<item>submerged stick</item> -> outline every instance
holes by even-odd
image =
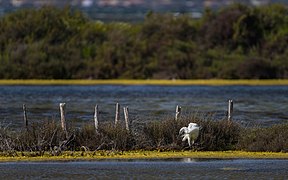
[[[177,121],[179,119],[181,112],[181,107],[177,105],[176,108],[175,120]]]
[[[116,103],[116,107],[115,118],[115,125],[116,127],[120,119],[120,104],[118,103]]]
[[[26,129],[28,126],[28,120],[26,110],[26,106],[27,105],[23,104],[23,114],[24,118],[23,116],[24,120],[24,125]]]
[[[98,105],[96,105],[95,108],[94,118],[95,130],[97,134],[98,132],[98,127],[99,123],[98,120],[99,114]]]
[[[231,121],[232,120],[233,112],[233,100],[229,100],[228,103],[228,121]]]

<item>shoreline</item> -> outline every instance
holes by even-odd
[[[121,160],[138,159],[146,160],[153,159],[163,159],[184,158],[207,159],[283,159],[288,160],[288,153],[278,152],[257,152],[235,151],[173,151],[161,152],[155,151],[125,151],[121,152],[107,151],[99,151],[95,152],[91,151],[83,152],[85,151],[77,151],[73,152],[67,151],[55,157],[47,152],[46,151],[43,155],[39,155],[35,152],[15,152],[13,156],[0,154],[0,163],[7,162],[26,162],[24,161],[33,162],[37,162],[65,161],[83,161],[116,160],[123,159]]]
[[[245,80],[244,79],[238,80],[214,79],[206,79],[184,80],[146,80],[118,79],[98,80],[77,79],[57,80],[46,80],[36,79],[22,80],[18,79],[12,80],[5,80],[0,80],[0,85],[164,85],[170,86],[201,85],[215,86],[244,85],[262,86],[277,85],[288,85],[288,79],[275,79],[259,80],[255,79]]]

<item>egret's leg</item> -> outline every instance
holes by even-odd
[[[189,136],[187,137],[189,146],[191,146],[191,142],[189,141],[191,141]]]
[[[184,135],[182,141],[185,141],[187,138],[188,137]]]
[[[194,140],[193,139],[191,144],[193,145],[194,144]]]

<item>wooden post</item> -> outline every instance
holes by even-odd
[[[231,121],[232,120],[233,108],[233,100],[229,100],[228,103],[228,121]]]
[[[98,105],[96,105],[95,108],[94,118],[95,128],[96,133],[98,133],[98,127],[99,123],[98,120],[99,114]]]
[[[123,110],[124,108],[124,115],[126,127],[126,130],[129,131],[130,129],[129,115],[128,107],[124,107]]]
[[[176,108],[175,120],[177,121],[179,119],[181,112],[181,107],[177,105]]]
[[[116,103],[116,107],[115,118],[115,125],[116,127],[120,119],[120,104],[118,103]]]
[[[24,118],[23,116],[24,120],[24,125],[26,129],[28,126],[28,122],[26,110],[26,106],[27,105],[23,104],[23,114]]]
[[[61,125],[62,129],[67,134],[66,122],[65,119],[65,105],[67,104],[63,103],[61,103],[59,104],[60,108],[61,121]]]

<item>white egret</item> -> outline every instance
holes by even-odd
[[[188,127],[182,127],[179,132],[179,135],[182,135],[183,138],[182,141],[188,140],[188,143],[190,147],[194,143],[197,138],[199,134],[200,126],[199,128],[198,124],[194,123],[189,123]]]

